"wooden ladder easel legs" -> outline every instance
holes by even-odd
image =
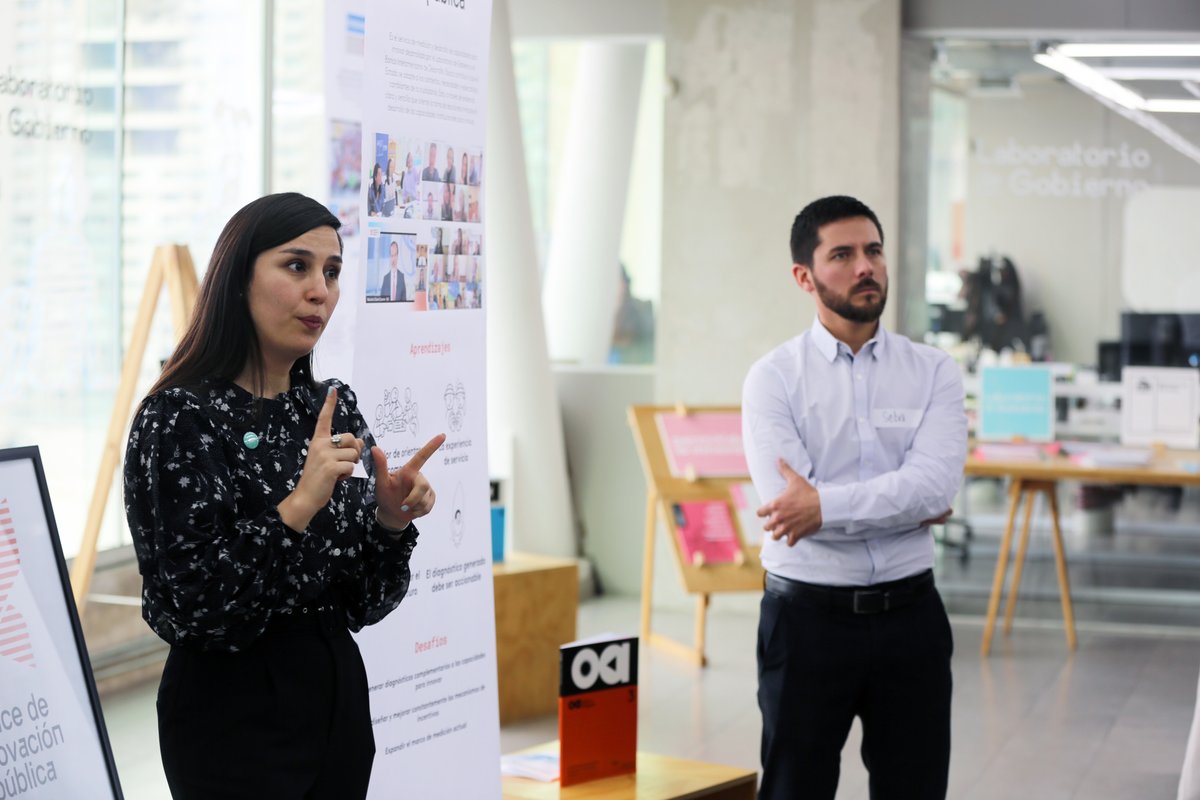
[[[75,602],[81,616],[84,611],[95,566],[99,533],[116,472],[123,456],[123,434],[128,424],[138,377],[145,353],[158,300],[164,284],[167,288],[175,338],[178,343],[187,326],[198,294],[198,283],[194,265],[187,247],[182,245],[163,245],[155,249],[124,361],[86,520],[79,551],[72,564],[70,576]]]
[[[695,625],[695,644],[690,646],[653,632],[651,628],[655,538],[657,523],[657,510],[660,498],[655,490],[649,489],[647,495],[646,527],[644,545],[641,604],[641,616],[640,639],[646,646],[654,645],[667,650],[701,667],[708,665],[705,650],[707,612],[711,596],[707,593],[701,593],[696,596]]]

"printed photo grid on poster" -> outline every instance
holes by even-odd
[[[363,153],[362,176],[367,185],[368,218],[379,218],[384,226],[368,231],[368,259],[365,298],[367,302],[399,302],[411,311],[442,311],[482,309],[485,260],[481,198],[484,154],[481,148],[444,141],[428,141],[376,131],[373,149]]]

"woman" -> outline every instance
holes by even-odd
[[[386,191],[383,178],[383,169],[379,163],[375,163],[373,169],[371,182],[368,188],[368,216],[380,216],[383,214]]]
[[[441,217],[442,221],[453,221],[454,217],[454,208],[453,204],[452,187],[450,183],[444,184]]]
[[[429,513],[436,496],[419,469],[445,438],[436,436],[405,467],[390,473],[385,454],[374,443],[349,388],[336,381],[315,382],[311,354],[338,301],[342,246],[338,219],[316,201],[295,193],[264,196],[234,214],[217,241],[188,330],[140,408],[131,429],[125,468],[126,511],[143,580],[143,617],[171,646],[158,694],[160,748],[169,785],[175,798],[360,798],[366,795],[374,751],[365,670],[351,631],[379,621],[398,605],[410,586],[409,560],[419,535],[412,521]],[[360,458],[372,478],[350,477]]]
[[[454,216],[456,221],[467,221],[466,202],[467,189],[464,187],[460,187],[456,189],[457,201],[457,209]]]
[[[410,152],[406,154],[405,170],[401,177],[402,197],[402,201],[406,203],[417,201],[419,194],[419,176],[414,164],[412,153]],[[428,218],[432,217],[432,210],[430,214]]]
[[[399,188],[400,180],[400,175],[395,172],[395,158],[388,157],[385,175],[385,199],[393,203],[397,201],[398,197],[397,193]]]

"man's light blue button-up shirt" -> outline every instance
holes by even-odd
[[[787,485],[776,466],[780,457],[818,489],[823,523],[821,530],[789,547],[786,541],[765,537],[760,558],[766,570],[788,578],[825,585],[868,585],[906,577],[933,566],[933,542],[928,527],[920,524],[949,510],[962,479],[968,441],[962,380],[958,366],[942,351],[885,331],[882,325],[856,356],[816,319],[811,329],[776,348],[753,364],[744,382],[742,407],[744,443],[752,481],[764,503],[780,495]]]

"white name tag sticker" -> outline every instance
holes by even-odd
[[[873,410],[871,416],[872,425],[877,428],[917,428],[923,417],[923,409],[885,408]]]

